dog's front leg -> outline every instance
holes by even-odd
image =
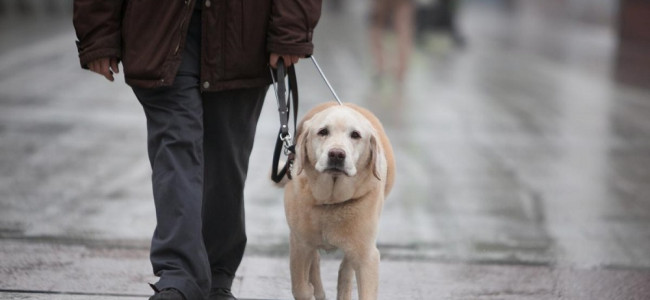
[[[317,249],[313,250],[314,257],[311,264],[310,269],[310,281],[314,290],[314,296],[316,300],[325,300],[326,298],[320,275],[320,255]]]
[[[358,287],[359,299],[362,300],[375,300],[378,296],[378,284],[380,255],[378,249],[374,246],[358,258],[360,258],[355,268]]]
[[[315,249],[303,243],[293,235],[291,235],[290,248],[290,267],[292,287],[292,294],[296,300],[311,300],[314,294],[313,286],[309,283],[310,269],[314,257],[313,253]]]
[[[352,282],[354,274],[354,270],[347,255],[343,259],[340,266],[338,275],[337,294],[337,300],[350,300],[352,296]]]

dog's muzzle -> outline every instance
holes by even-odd
[[[333,172],[341,172],[345,173],[345,166],[346,152],[339,148],[332,148],[328,153],[328,158],[326,171]]]

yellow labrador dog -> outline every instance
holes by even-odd
[[[376,246],[378,223],[385,197],[389,192],[394,182],[395,166],[392,147],[379,121],[371,112],[352,104],[339,105],[332,102],[314,107],[301,121],[297,129],[296,157],[292,170],[293,179],[285,184],[285,212],[290,231],[290,266],[293,296],[297,299],[326,299],[321,281],[319,263],[320,257],[318,249],[332,250],[338,248],[345,253],[339,270],[337,299],[350,299],[352,295],[352,280],[355,275],[360,300],[377,299],[380,255]]]

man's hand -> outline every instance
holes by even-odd
[[[118,60],[117,58],[100,58],[89,63],[88,66],[91,71],[99,74],[104,76],[108,80],[112,82],[114,79],[113,74],[119,73]]]
[[[282,57],[284,62],[285,66],[288,67],[299,62],[300,56],[296,55],[292,55],[282,54],[271,53],[270,56],[269,62],[272,68],[277,68],[277,63],[280,57]]]

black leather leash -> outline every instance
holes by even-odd
[[[275,147],[273,157],[271,178],[274,182],[279,183],[285,175],[291,180],[290,168],[295,157],[295,147],[291,133],[289,133],[289,121],[291,110],[291,106],[293,101],[293,123],[294,129],[293,134],[295,134],[297,124],[298,106],[298,95],[297,80],[294,65],[286,68],[283,60],[280,57],[276,71],[277,78],[274,74],[273,69],[270,69],[277,101],[281,125]],[[278,172],[280,162],[280,158],[282,151],[287,157],[287,161]],[[285,75],[288,79],[288,87],[285,87]]]
[[[298,102],[298,95],[297,80],[294,65],[286,68],[283,59],[279,58],[276,75],[270,65],[269,67],[273,81],[273,85],[276,96],[281,125],[275,147],[272,164],[272,172],[271,177],[274,182],[279,183],[285,175],[291,180],[291,174],[290,170],[295,158],[295,147],[294,143],[297,126]],[[344,105],[336,93],[313,55],[310,57],[316,68],[338,103],[340,105]],[[291,108],[291,101],[294,107],[293,113],[294,137],[289,133],[288,126]],[[278,171],[280,161],[280,157],[284,147],[284,153],[287,157],[287,161],[283,167]],[[285,86],[285,74],[288,78],[288,95]]]

